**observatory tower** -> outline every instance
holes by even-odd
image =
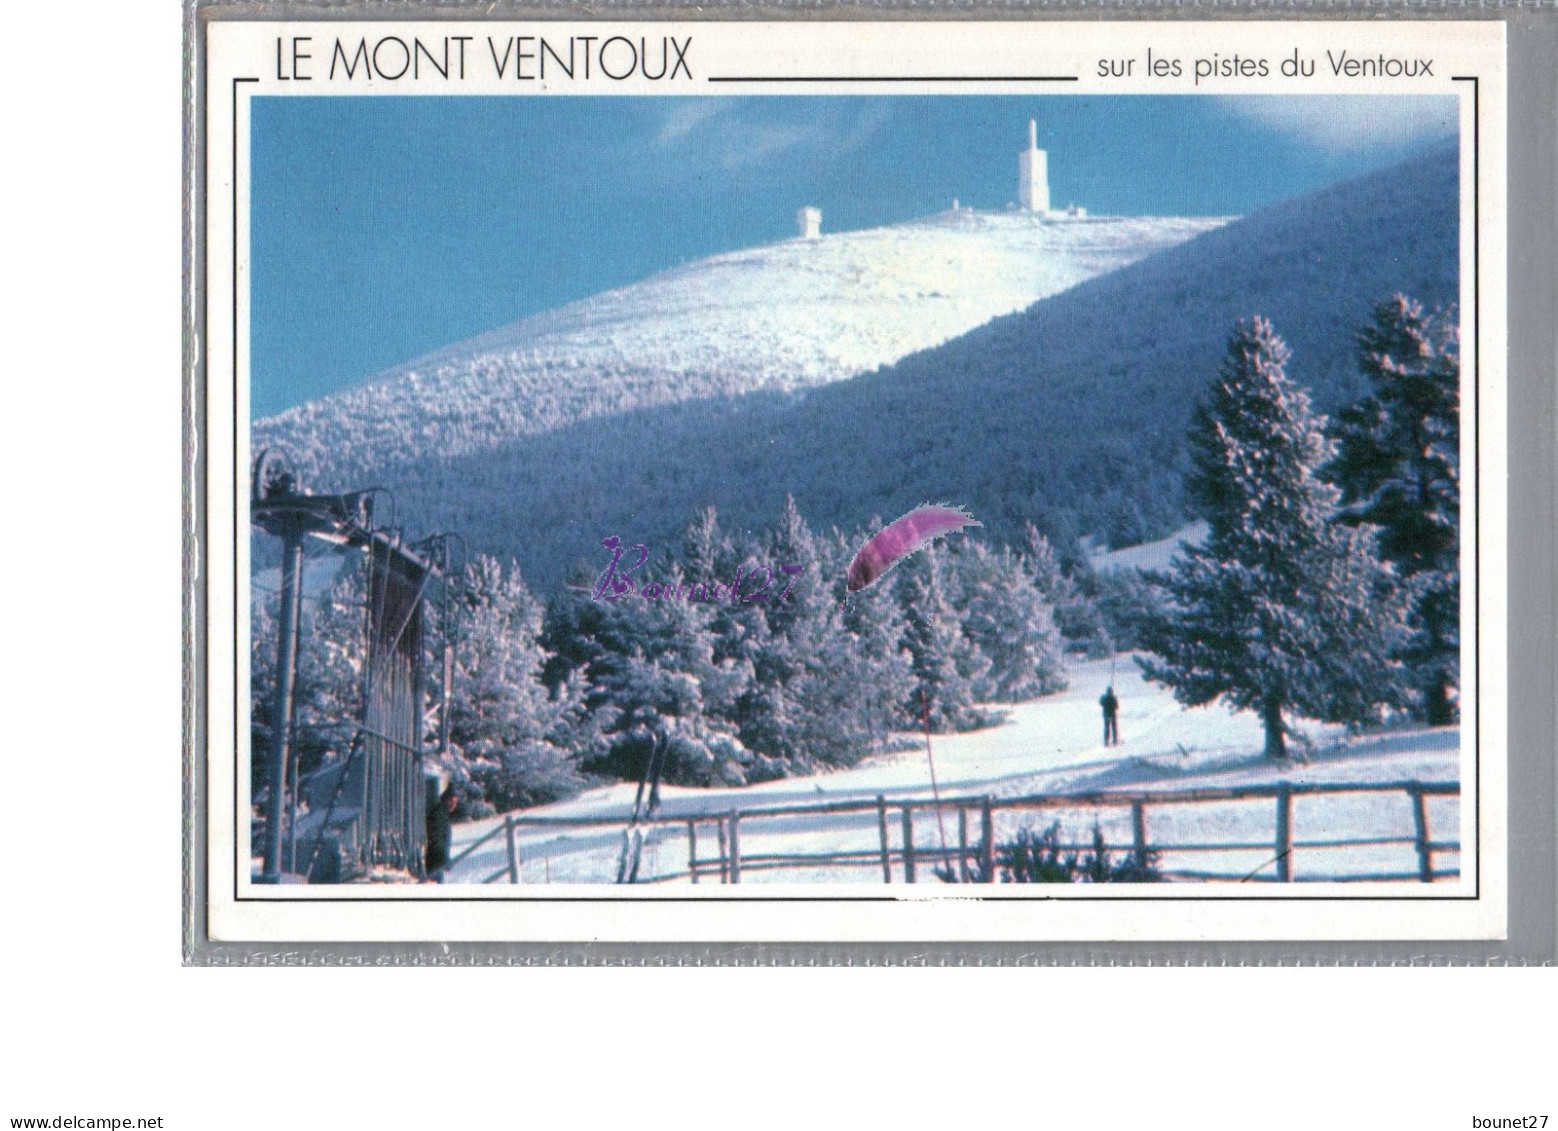
[[[1032,212],[1047,212],[1051,209],[1047,177],[1047,153],[1036,146],[1036,120],[1029,120],[1028,149],[1019,153],[1018,203],[1020,208]]]

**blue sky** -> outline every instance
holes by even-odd
[[[383,369],[463,338],[702,256],[790,236],[802,204],[822,207],[826,232],[897,222],[943,209],[955,198],[976,208],[1004,208],[1015,196],[1016,152],[1025,146],[1027,120],[1037,118],[1055,205],[1076,202],[1096,214],[1234,215],[1393,163],[1456,130],[1453,98],[1355,97],[816,96],[812,97],[642,98],[265,97],[252,102],[252,411],[257,418],[360,382]]]

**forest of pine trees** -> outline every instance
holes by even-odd
[[[453,624],[441,625],[437,607],[431,609],[432,635],[453,631],[449,770],[468,815],[520,808],[568,796],[592,781],[639,779],[657,751],[658,779],[684,785],[740,784],[848,766],[904,741],[928,717],[933,730],[952,731],[987,725],[1002,717],[989,704],[1029,699],[1064,687],[1061,609],[1091,633],[1094,619],[1075,612],[1086,600],[1062,571],[1048,542],[1032,530],[1021,551],[958,538],[920,553],[862,593],[845,594],[847,562],[870,532],[814,532],[790,499],[770,529],[741,537],[724,532],[712,507],[695,516],[676,545],[657,548],[638,574],[676,597],[601,599],[594,577],[580,573],[543,603],[513,566],[479,555],[459,578]],[[362,581],[349,563],[328,593],[306,603],[298,720],[335,718],[336,727],[311,732],[304,773],[346,757],[361,674]],[[274,634],[272,601],[257,601],[253,639],[254,742],[266,741]],[[778,578],[762,600],[753,600],[768,569]],[[727,586],[739,577],[741,600],[731,600]]]
[[[998,722],[999,707],[1064,689],[1064,653],[1143,649],[1142,670],[1189,706],[1220,700],[1261,715],[1267,755],[1285,758],[1290,720],[1299,716],[1364,725],[1404,711],[1437,725],[1454,721],[1458,665],[1458,356],[1453,317],[1398,295],[1379,305],[1358,338],[1359,363],[1371,391],[1328,425],[1285,371],[1290,351],[1268,320],[1240,323],[1191,427],[1185,494],[1210,531],[1164,574],[1094,573],[1084,560],[1065,563],[1031,523],[1015,547],[959,534],[916,554],[863,592],[846,594],[846,565],[871,530],[814,532],[791,497],[764,531],[727,532],[713,507],[694,515],[674,545],[654,546],[634,577],[660,596],[621,596],[582,569],[544,600],[531,590],[515,565],[478,555],[454,582],[452,604],[429,609],[431,639],[451,646],[447,763],[467,817],[547,803],[599,781],[640,779],[654,760],[659,781],[689,785],[735,785],[844,767],[909,741],[922,724],[944,733]],[[340,764],[349,752],[363,668],[363,571],[346,561],[330,588],[306,601],[293,739],[301,779]],[[252,635],[253,742],[262,749],[271,726],[276,597],[257,590]],[[443,699],[442,671],[432,671],[433,696]],[[256,758],[255,797],[268,788]]]

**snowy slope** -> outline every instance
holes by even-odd
[[[295,408],[255,424],[255,447],[278,443],[293,453],[320,489],[344,488],[409,460],[474,455],[510,439],[601,416],[710,396],[807,387],[839,380],[890,362],[1221,225],[1217,218],[1049,218],[1023,213],[979,213],[961,210],[884,228],[799,239],[718,255],[487,333],[399,367],[358,388]]]
[[[1097,573],[1126,569],[1149,571],[1166,571],[1185,545],[1199,546],[1206,540],[1209,530],[1207,523],[1198,519],[1163,539],[1111,551],[1099,550],[1090,554],[1090,564]]]
[[[1261,727],[1256,716],[1214,706],[1186,710],[1163,688],[1143,682],[1130,656],[1073,665],[1068,691],[1016,706],[1003,726],[933,740],[941,796],[1022,796],[1118,789],[1174,791],[1209,785],[1249,785],[1279,781],[1460,781],[1459,731],[1453,728],[1350,738],[1339,728],[1309,723],[1299,747],[1311,747],[1310,762],[1278,767],[1260,757]],[[673,818],[766,806],[931,796],[928,767],[922,750],[874,758],[851,769],[817,777],[784,779],[741,788],[664,788],[661,815]],[[611,824],[574,828],[522,828],[519,835],[526,882],[611,882],[636,786],[624,782],[519,814],[525,817],[593,818]],[[1299,799],[1294,825],[1301,840],[1412,835],[1410,801],[1400,793]],[[1152,838],[1160,842],[1272,842],[1274,816],[1270,801],[1222,803],[1154,812]],[[877,844],[875,812],[851,818],[743,820],[744,853],[869,850]],[[1351,851],[1309,849],[1295,863],[1298,875],[1364,871],[1412,872],[1416,865],[1410,846],[1390,845]],[[1208,854],[1168,854],[1165,867],[1254,871],[1269,859],[1270,852],[1244,849]],[[1096,815],[1112,844],[1130,840],[1128,810],[1060,812],[1067,832],[1087,834]],[[672,824],[649,841],[651,871],[686,867],[685,830]],[[502,866],[504,847],[500,836],[472,854],[452,875],[455,882],[477,881]],[[1121,747],[1102,747],[1097,696],[1112,682],[1121,700]],[[781,882],[798,880],[879,881],[880,872],[816,869],[817,874],[775,873],[751,877]],[[1430,802],[1437,837],[1454,840],[1459,821],[1458,800],[1450,796]],[[502,824],[498,818],[456,826],[455,851]],[[932,813],[916,817],[916,838],[933,845],[940,834]],[[997,837],[1008,838],[1038,818],[1002,814]],[[1439,866],[1454,867],[1454,854],[1446,854]]]

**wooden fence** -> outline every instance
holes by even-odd
[[[506,814],[502,823],[465,847],[451,858],[445,870],[446,874],[456,866],[498,836],[505,837],[505,862],[498,869],[480,880],[484,884],[490,884],[505,879],[512,884],[521,883],[521,860],[517,842],[517,829],[525,820]]]
[[[1000,798],[989,795],[933,798],[877,798],[785,806],[759,806],[716,813],[661,814],[638,825],[637,831],[686,836],[686,867],[639,878],[639,884],[681,881],[735,884],[754,872],[854,869],[878,872],[883,883],[947,879],[963,882],[1000,882],[998,814],[1031,814],[1054,821],[1061,812],[1089,811],[1097,825],[1104,813],[1129,814],[1130,837],[1104,841],[1106,849],[1144,859],[1149,855],[1268,852],[1271,856],[1254,870],[1222,871],[1159,867],[1165,880],[1277,882],[1310,881],[1433,881],[1459,877],[1459,866],[1438,867],[1435,856],[1461,851],[1458,841],[1433,839],[1427,799],[1459,795],[1458,783],[1396,781],[1380,783],[1321,782],[1272,784],[1173,791],[1109,791]],[[1294,826],[1294,801],[1302,797],[1404,793],[1412,808],[1413,834],[1302,840]],[[1153,814],[1216,803],[1271,801],[1275,832],[1273,840],[1178,841],[1151,838]],[[877,842],[868,849],[802,853],[753,853],[742,850],[743,829],[763,821],[769,834],[803,822],[814,832],[840,831],[873,815]],[[508,816],[504,821],[464,848],[451,861],[452,868],[501,835],[506,849],[502,865],[479,882],[523,882],[517,836],[519,830],[625,830],[623,819]],[[1417,867],[1411,872],[1326,873],[1294,877],[1294,857],[1300,851],[1409,845],[1414,849]],[[934,814],[936,839],[917,837],[915,815]],[[1096,847],[1092,841],[1053,844],[1063,853],[1089,853]]]

